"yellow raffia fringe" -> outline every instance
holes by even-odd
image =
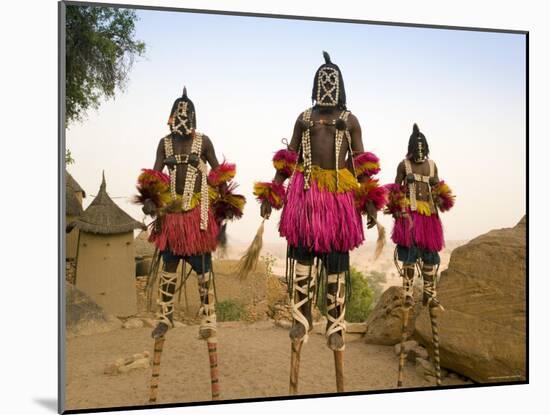
[[[417,207],[417,212],[422,215],[427,216],[431,216],[431,211],[429,203],[425,201],[418,201],[417,199],[416,203]]]
[[[171,192],[161,193],[161,199],[166,206],[167,211],[173,213],[182,212],[182,199],[181,195],[176,195],[176,199],[172,201],[170,193]],[[201,192],[195,192],[192,197],[189,210],[193,209],[200,205],[201,199]],[[219,195],[218,191],[212,186],[208,186],[209,198],[210,202],[214,201]]]
[[[282,201],[276,192],[272,191],[271,187],[263,184],[259,182],[256,182],[253,187],[253,194],[258,198],[264,198],[273,202],[274,203],[270,203],[275,207],[280,208],[282,205]]]
[[[273,161],[273,165],[276,170],[280,170],[288,166],[292,169],[294,168],[293,163],[289,163],[288,161],[284,160],[275,160],[277,161]]]
[[[355,190],[360,186],[356,178],[347,168],[339,169],[338,172],[339,181],[338,190],[336,187],[336,170],[332,169],[323,169],[317,166],[312,166],[311,177],[316,183],[320,190],[331,192],[346,192]],[[303,166],[299,165],[296,170],[303,172]]]
[[[373,162],[367,162],[365,163],[361,163],[356,165],[355,167],[357,175],[359,176],[363,174],[368,170],[370,170],[379,169],[380,167],[379,163]]]

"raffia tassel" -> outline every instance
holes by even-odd
[[[236,273],[239,277],[242,280],[246,279],[251,272],[256,269],[258,262],[260,253],[263,245],[263,241],[264,225],[265,219],[263,219],[260,225],[252,242],[246,251],[237,264]]]
[[[382,253],[386,243],[386,231],[384,226],[382,225],[377,221],[376,220],[376,225],[378,234],[378,238],[377,238],[375,251],[373,259],[375,261],[380,257],[381,253]]]

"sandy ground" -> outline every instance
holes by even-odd
[[[148,391],[151,369],[137,369],[131,372],[114,376],[102,374],[105,366],[120,357],[126,357],[146,350],[152,353],[153,341],[150,336],[151,328],[119,329],[105,333],[71,338],[67,342],[67,358],[66,409],[142,405],[147,403]],[[219,323],[219,364],[222,399],[252,398],[288,395],[288,383],[290,360],[290,344],[287,330],[277,327],[269,320],[250,324],[234,322]],[[168,333],[162,357],[158,403],[175,403],[210,400],[210,385],[208,355],[205,343],[197,339],[198,326],[186,326],[173,329]],[[359,337],[352,340],[350,336],[345,353],[345,382],[347,391],[368,391],[395,388],[398,360],[391,346],[366,345]],[[324,335],[312,334],[307,344],[303,346],[299,389],[302,394],[335,393],[334,363],[332,353],[326,346]],[[408,361],[404,374],[404,386],[409,387],[434,386],[417,375],[413,364]],[[443,384],[465,384],[462,380],[445,378]]]

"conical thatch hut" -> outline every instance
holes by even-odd
[[[75,286],[84,292],[102,307],[106,312],[119,316],[128,316],[137,313],[136,300],[136,293],[134,273],[135,267],[134,257],[133,230],[146,228],[143,224],[133,219],[113,202],[106,192],[106,184],[104,175],[99,193],[82,215],[70,225],[80,230],[78,249],[76,280]]]
[[[65,185],[66,193],[65,204],[66,225],[74,221],[83,213],[82,202],[86,195],[85,191],[81,187],[71,175],[65,170]],[[78,236],[79,232],[78,229],[73,229],[68,233],[66,235],[66,260],[73,260],[76,258],[77,250]]]

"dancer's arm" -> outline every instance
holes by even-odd
[[[206,160],[212,169],[218,168],[219,164],[212,141],[211,140],[208,136],[204,135],[203,136],[203,143],[204,153],[203,153]]]
[[[295,123],[291,140],[288,146],[288,150],[292,151],[297,152],[300,146],[302,135],[302,128],[301,126],[302,114],[300,114]],[[272,211],[272,206],[267,200],[263,200],[261,204],[260,213],[262,218],[269,219]],[[287,177],[284,173],[277,171],[272,181],[279,184],[283,184]]]
[[[364,152],[364,147],[362,139],[362,133],[360,125],[358,119],[352,114],[350,114],[348,120],[348,126],[351,138],[351,144],[352,154],[349,155],[348,161],[350,165],[351,164],[353,156]],[[377,216],[377,209],[372,201],[368,201],[366,205],[367,213],[367,228],[371,228],[375,225]],[[351,168],[351,165],[348,167]]]

